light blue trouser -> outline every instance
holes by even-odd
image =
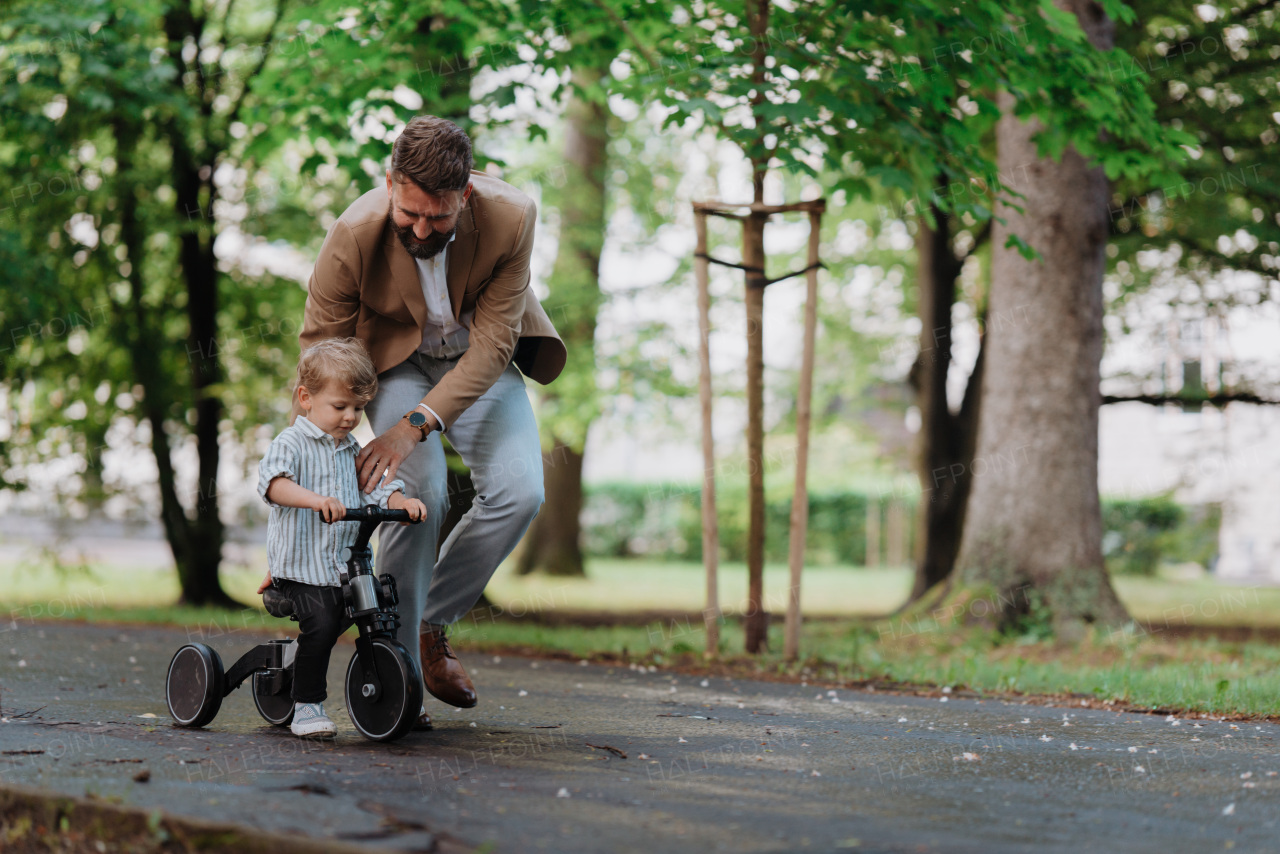
[[[479,599],[495,570],[515,547],[539,510],[544,498],[542,456],[536,422],[519,369],[510,364],[490,389],[458,417],[446,434],[470,470],[477,498],[435,554],[439,531],[449,504],[446,463],[439,432],[434,432],[403,461],[396,474],[406,483],[406,496],[420,498],[429,512],[426,521],[411,525],[387,524],[380,527],[377,572],[389,572],[397,582],[402,622],[397,638],[419,659],[418,625],[448,625],[461,619]],[[380,374],[378,392],[366,409],[374,434],[381,435],[412,410],[457,362],[415,354],[401,364]]]

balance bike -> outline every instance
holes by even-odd
[[[416,722],[423,702],[423,680],[419,667],[394,634],[400,623],[397,610],[398,598],[394,578],[388,574],[374,577],[369,539],[381,522],[412,522],[406,510],[383,510],[374,504],[357,509],[348,508],[341,522],[360,521],[356,544],[343,550],[346,569],[339,574],[347,614],[360,631],[344,680],[346,708],[353,724],[362,735],[374,741],[392,741],[405,735]],[[166,682],[166,704],[177,726],[202,728],[216,717],[224,697],[251,677],[254,703],[263,720],[280,727],[292,723],[294,704],[291,694],[297,639],[282,639],[260,644],[239,658],[227,672],[218,653],[204,643],[188,643],[177,651],[170,662]],[[272,585],[264,593],[264,604],[270,615],[295,619],[294,603]]]

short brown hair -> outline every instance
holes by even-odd
[[[418,116],[410,121],[393,145],[390,168],[393,179],[399,182],[412,181],[425,192],[433,194],[451,190],[462,190],[467,186],[473,164],[471,140],[465,132],[448,120],[432,116]]]
[[[298,385],[305,386],[313,394],[320,392],[331,380],[339,383],[358,399],[366,403],[376,395],[378,384],[375,367],[363,342],[356,337],[324,339],[303,350],[299,359],[295,390]]]

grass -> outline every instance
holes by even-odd
[[[860,621],[812,621],[805,624],[802,643],[805,660],[790,664],[781,659],[782,627],[771,626],[769,651],[756,658],[743,654],[741,625],[731,619],[722,627],[721,660],[709,669],[730,671],[740,675],[838,684],[869,683],[887,687],[926,688],[947,686],[984,693],[1067,696],[1096,705],[1116,705],[1135,709],[1272,717],[1280,716],[1280,695],[1276,680],[1280,649],[1268,642],[1203,639],[1166,640],[1157,635],[1100,634],[1081,643],[1061,644],[1028,638],[1016,639],[973,630],[930,631],[913,637],[892,637],[882,632],[887,623]],[[525,621],[488,621],[483,614],[456,627],[452,636],[458,649],[476,652],[515,652],[635,662],[696,671],[709,667],[700,654],[705,645],[705,631],[698,621],[679,618],[637,626],[551,626]]]
[[[781,625],[770,628],[770,651],[759,657],[744,656],[741,627],[731,617],[723,628],[720,667],[745,675],[838,683],[871,682],[883,685],[944,686],[990,692],[1056,695],[1139,708],[1280,717],[1280,693],[1276,679],[1280,648],[1254,638],[1235,641],[1183,636],[1190,625],[1280,627],[1280,589],[1230,586],[1209,578],[1187,581],[1153,578],[1119,578],[1115,585],[1133,615],[1147,624],[1146,630],[1095,635],[1081,643],[1060,644],[1031,637],[1011,638],[929,622],[904,624],[879,618],[901,602],[911,581],[906,570],[821,567],[806,570],[803,589],[807,616],[802,646],[806,660],[793,664],[781,660]],[[488,590],[494,610],[475,612],[454,629],[455,646],[469,651],[513,651],[626,661],[693,669],[704,668],[705,631],[695,615],[704,603],[701,566],[598,559],[589,566],[589,578],[515,577],[509,564],[502,567]],[[111,566],[55,571],[9,566],[0,568],[0,588],[7,603],[0,612],[12,629],[23,621],[64,618],[180,625],[212,638],[237,630],[287,631],[291,626],[252,607],[239,612],[172,606],[179,592],[172,572]],[[252,565],[223,570],[224,587],[240,601],[252,602],[263,568]],[[745,567],[728,564],[721,574],[721,600],[727,614],[740,613],[745,597]],[[777,614],[785,610],[786,568],[772,565],[766,569],[766,607]],[[592,625],[551,625],[517,616],[548,615],[593,611]],[[668,613],[643,625],[610,624],[610,614]]]

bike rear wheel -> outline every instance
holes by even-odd
[[[203,643],[191,643],[180,648],[171,659],[166,678],[166,700],[171,716],[180,727],[202,727],[214,719],[219,710],[225,691],[225,675],[221,658],[215,650]]]

